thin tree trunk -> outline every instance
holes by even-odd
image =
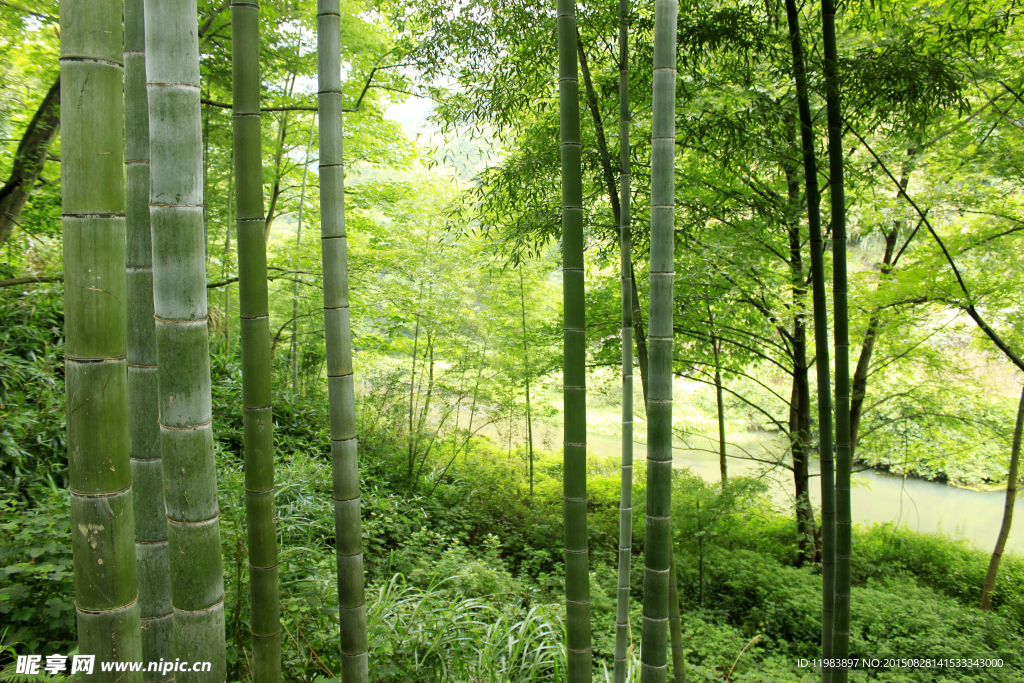
[[[296,392],[298,383],[298,298],[299,288],[298,277],[293,284],[293,318],[294,322],[292,334],[291,356],[292,391]],[[310,150],[313,138],[314,127],[311,123],[304,164],[297,223],[296,240],[296,259],[300,259],[301,235],[304,205],[307,183]],[[298,269],[299,262],[296,262],[295,268]]]
[[[259,8],[247,0],[233,0],[231,6],[232,32],[234,164],[237,181],[236,227],[239,256],[239,305],[242,352],[243,441],[251,614],[250,627],[253,651],[252,668],[253,683],[275,683],[281,679],[281,639],[278,578],[277,543],[274,506],[274,459],[269,310],[263,206],[259,52]]]
[[[10,237],[31,192],[44,167],[50,147],[60,126],[60,103],[61,97],[60,76],[58,76],[34,114],[22,136],[15,154],[11,171],[7,180],[0,189],[0,245],[4,244]]]
[[[564,548],[567,624],[567,683],[590,683],[592,670],[586,468],[585,307],[583,213],[577,39],[575,0],[557,0],[561,177],[562,191],[562,249],[564,316],[564,458],[563,473]]]
[[[530,367],[525,306],[525,297],[522,268],[521,263],[519,268],[520,282],[521,308],[523,336],[524,358],[524,368],[526,411],[527,441],[529,466],[530,492],[531,498],[534,494],[534,464],[530,391]]]
[[[823,660],[832,658],[835,593],[835,575],[836,509],[833,458],[832,407],[830,380],[828,318],[824,273],[824,261],[820,211],[820,195],[817,177],[817,165],[803,51],[795,0],[787,0],[787,16],[790,33],[797,93],[807,200],[812,283],[818,411],[820,479],[822,503],[822,624],[821,651]],[[829,667],[822,667],[822,683],[831,682],[832,672]]]
[[[340,680],[344,683],[368,683],[368,649],[365,594],[364,589],[361,509],[357,451],[358,446],[353,376],[351,328],[347,270],[347,243],[344,218],[343,111],[340,72],[340,0],[319,0],[317,20],[318,77],[320,148],[319,160],[324,292],[324,316],[331,425],[338,588],[342,662]]]
[[[842,144],[843,124],[841,109],[835,22],[835,8],[832,0],[822,0],[824,63],[826,94],[833,258],[835,337],[835,383],[836,459],[835,485],[836,499],[836,548],[835,609],[833,639],[833,657],[842,661],[849,655],[850,587],[850,561],[852,549],[851,490],[852,451],[850,421],[849,335],[847,291],[847,243],[843,152]],[[833,682],[844,683],[848,680],[848,669],[841,667],[834,671]]]
[[[277,216],[277,206],[281,191],[280,183],[282,175],[281,169],[284,156],[284,149],[287,136],[289,119],[289,112],[282,113],[277,139],[277,144],[275,152],[274,173],[274,180],[271,190],[271,195],[269,207],[266,217],[265,230],[265,240],[268,242],[274,220]],[[288,89],[289,95],[295,78],[293,73],[292,82]]]
[[[409,419],[407,479],[406,484],[407,488],[411,487],[414,468],[414,460],[415,456],[414,447],[415,383],[415,367],[418,348],[419,328],[419,314],[416,315],[416,324],[414,336],[414,346],[412,354],[411,376],[410,381]]]
[[[619,124],[620,156],[619,217],[621,337],[622,419],[620,493],[615,646],[613,671],[614,683],[625,683],[628,673],[628,654],[631,638],[629,610],[632,539],[633,422],[633,368],[632,345],[633,317],[633,291],[631,245],[631,192],[629,83],[628,22],[629,0],[619,0]]]
[[[224,255],[222,261],[222,278],[226,280],[229,268],[231,240],[230,240],[233,224],[234,186],[234,151],[232,148],[231,157],[231,166],[229,170],[228,219],[225,228],[225,240]],[[230,330],[231,312],[230,283],[225,286],[224,301],[224,319],[225,351],[226,355],[230,355]]]
[[[153,245],[154,301],[165,503],[168,528],[172,603],[174,610],[174,655],[185,660],[211,662],[211,670],[203,672],[177,672],[174,679],[182,683],[222,683],[226,676],[223,572],[213,439],[207,295],[203,237],[202,148],[196,6],[193,0],[175,3],[147,0],[145,9],[151,164],[150,211]]]
[[[996,545],[991,557],[983,589],[980,605],[981,610],[990,610],[992,598],[996,583],[1000,563],[1011,528],[1019,476],[1019,465],[1022,437],[1024,430],[1024,390],[1019,403],[1013,439],[1005,500],[1004,513]]]
[[[135,539],[139,605],[141,615],[143,660],[153,662],[173,659],[173,614],[171,604],[167,525],[164,508],[164,493],[160,441],[153,287],[152,247],[149,213],[149,132],[143,0],[128,0],[124,7],[126,235],[126,266],[128,330],[127,371],[132,484],[134,493]],[[145,681],[165,681],[174,678],[169,672],[147,672],[142,673]]]
[[[851,448],[855,453],[858,439],[859,427],[864,405],[872,355],[876,341],[881,329],[881,318],[877,309],[870,317],[853,377],[851,389],[850,430]],[[882,278],[886,278],[895,266],[899,255],[896,251],[896,246],[904,221],[900,219],[895,221],[893,227],[886,236],[886,244],[880,268]],[[909,159],[900,180],[900,191],[905,192],[909,182]],[[915,146],[908,149],[908,156],[912,159],[918,154]]]
[[[727,452],[723,391],[720,356],[720,347],[718,338],[712,332],[711,341],[714,355],[715,371],[714,379],[716,392],[717,415],[719,439],[720,476],[722,491],[726,489],[728,481]],[[709,324],[713,323],[709,310]]]
[[[596,94],[589,71],[582,44],[577,33],[577,49],[580,59],[580,71],[583,76],[597,141],[597,145],[611,205],[615,226],[622,226],[622,210],[629,210],[628,203],[631,195],[628,187],[626,194],[621,196],[616,191],[614,183],[614,173],[611,165],[610,154],[597,102]],[[632,303],[632,320],[637,349],[637,360],[641,376],[643,395],[646,403],[648,391],[648,361],[647,342],[632,259],[628,265]],[[620,168],[629,170],[629,148],[627,143],[627,156],[623,158],[620,151]],[[622,68],[620,65],[620,99],[621,89]],[[620,146],[622,140],[620,122]],[[628,107],[628,96],[625,105]],[[625,114],[628,120],[628,109]]]
[[[134,541],[133,500],[128,423],[125,210],[122,127],[123,123],[122,3],[107,0],[65,0],[60,6],[61,49],[60,64],[63,111],[62,216],[65,281],[65,351],[66,413],[76,620],[80,655],[94,655],[101,662],[142,660],[142,651]],[[92,678],[108,683],[118,680],[141,681],[143,674],[104,672],[97,666]]]
[[[650,387],[647,404],[648,426],[648,485],[645,528],[642,637],[641,642],[641,683],[659,683],[665,681],[667,673],[668,610],[672,548],[671,531],[672,427],[672,379],[674,248],[674,198],[676,48],[677,0],[656,0],[654,29],[652,131],[650,271]]]

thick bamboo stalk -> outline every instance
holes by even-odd
[[[330,412],[339,607],[342,663],[341,683],[366,683],[368,679],[368,653],[361,525],[361,506],[358,465],[347,266],[347,244],[344,213],[343,112],[340,76],[340,0],[317,0],[318,79],[320,149],[319,162],[322,254],[324,279],[324,315]]]
[[[835,489],[836,521],[835,555],[834,618],[832,644],[833,657],[841,661],[849,654],[850,585],[850,560],[852,551],[851,488],[852,451],[850,423],[850,407],[849,336],[847,290],[847,247],[842,125],[835,25],[835,8],[832,0],[822,0],[824,63],[826,95],[832,233],[833,237],[833,303],[835,323],[835,440],[836,450]],[[844,666],[833,670],[832,680],[838,683],[847,683],[848,671]]]
[[[625,683],[628,671],[628,651],[631,639],[629,615],[630,577],[632,549],[633,413],[633,374],[632,335],[633,329],[631,237],[631,213],[630,140],[628,22],[629,0],[619,0],[619,94],[620,160],[619,213],[621,328],[622,418],[620,504],[618,552],[616,621],[613,679],[615,683]]]
[[[124,9],[125,39],[125,126],[126,228],[128,340],[128,369],[129,424],[135,519],[135,546],[142,631],[142,650],[145,661],[173,660],[172,624],[167,526],[164,507],[164,493],[160,443],[151,238],[149,211],[149,133],[143,0],[127,0]],[[170,672],[146,672],[142,674],[145,681],[165,681],[173,678]]]
[[[76,616],[80,654],[97,657],[93,679],[110,683],[118,679],[141,683],[142,673],[102,672],[100,662],[140,660],[142,656],[139,603],[137,597],[132,480],[130,466],[128,421],[125,217],[122,123],[123,115],[122,4],[113,0],[65,0],[60,7],[61,54],[60,61],[62,152],[62,213],[65,290],[65,360],[66,404]]]
[[[835,594],[835,485],[833,463],[832,408],[830,378],[828,321],[820,211],[820,195],[817,177],[817,164],[804,56],[795,0],[785,0],[794,66],[804,166],[811,258],[819,433],[819,450],[822,504],[822,620],[821,655],[823,660],[831,660]],[[831,682],[832,674],[830,666],[822,666],[822,683]]]
[[[223,578],[213,442],[202,182],[202,145],[200,107],[198,32],[195,0],[146,0],[145,11],[150,141],[150,196],[160,429],[169,546],[172,608],[174,613],[173,646],[175,658],[212,663],[209,671],[176,672],[174,680],[184,683],[220,683],[226,679]]]
[[[238,247],[240,338],[242,356],[243,438],[250,594],[252,650],[252,674],[254,683],[275,683],[281,679],[281,637],[279,607],[277,545],[274,509],[274,459],[269,316],[263,195],[259,52],[259,7],[254,0],[233,0],[231,4],[232,28],[233,116],[233,155],[236,184],[236,239]]]
[[[668,604],[669,600],[671,553],[672,402],[673,287],[674,273],[674,186],[676,39],[677,0],[656,0],[655,12],[652,145],[649,338],[650,344],[649,394],[647,404],[648,426],[648,488],[646,505],[642,636],[641,645],[641,682],[646,683],[665,683],[667,675]]]
[[[562,249],[564,317],[564,438],[563,491],[564,547],[567,629],[567,683],[590,683],[592,668],[587,511],[586,453],[584,254],[579,94],[575,0],[557,0],[561,177],[562,191]]]
[[[999,567],[1009,534],[1011,529],[1019,475],[1019,466],[1022,438],[1024,431],[1024,390],[1020,398],[1013,437],[1003,517],[996,544],[991,557],[984,584],[980,605],[981,610],[991,610],[991,602],[997,579]]]

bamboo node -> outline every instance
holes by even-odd
[[[78,56],[62,56],[58,59],[60,63],[68,62],[91,63],[101,65],[111,66],[123,69],[125,64],[102,58]]]
[[[110,492],[88,493],[79,492],[69,489],[71,495],[81,498],[112,498],[131,491],[132,486],[130,485],[116,491]]]
[[[138,592],[137,590],[135,597],[127,603],[123,605],[109,609],[103,610],[92,610],[84,609],[78,606],[77,601],[75,601],[75,610],[87,614],[109,614],[126,611],[132,607],[138,600]]]
[[[222,596],[217,602],[210,606],[199,610],[185,610],[172,606],[175,613],[192,614],[199,614],[214,611],[219,608],[223,608],[224,602],[224,597]]]
[[[200,429],[204,427],[212,425],[212,418],[204,422],[195,425],[181,426],[169,426],[164,424],[158,420],[158,424],[161,428],[171,430],[180,430],[178,431]]]

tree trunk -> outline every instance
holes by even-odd
[[[128,424],[125,211],[122,124],[122,3],[105,0],[66,0],[60,5],[61,51],[60,63],[63,110],[62,218],[65,279],[65,345],[66,413],[76,620],[80,654],[94,656],[101,662],[142,660],[134,542],[135,538]],[[143,674],[104,672],[97,665],[93,678],[106,683],[124,679],[138,683]]]
[[[407,478],[406,484],[407,488],[411,488],[415,464],[414,439],[415,431],[414,427],[415,405],[415,367],[418,348],[419,328],[419,313],[416,316],[416,324],[414,336],[414,346],[412,354],[409,407],[409,419]]]
[[[15,154],[11,171],[9,177],[0,190],[0,245],[4,244],[10,237],[31,192],[44,167],[49,150],[60,124],[61,79],[59,75],[36,111],[22,136]]]
[[[621,463],[617,584],[616,622],[613,674],[615,683],[625,683],[628,672],[628,651],[631,639],[629,609],[632,542],[633,418],[633,359],[632,355],[633,293],[631,246],[631,190],[630,139],[628,25],[629,0],[619,0],[619,107],[620,147],[619,228],[620,264],[622,412]]]
[[[851,391],[850,424],[850,439],[852,452],[856,451],[860,423],[862,415],[873,350],[880,330],[881,318],[877,310],[869,320],[853,377]],[[886,278],[894,267],[899,255],[895,249],[903,224],[903,220],[896,220],[886,238],[886,245],[880,267],[881,277]],[[900,179],[900,191],[905,191],[909,181],[909,160]],[[916,146],[908,149],[908,156],[912,159],[917,153]]]
[[[534,460],[533,447],[530,390],[530,366],[525,307],[525,295],[521,263],[519,268],[520,282],[521,308],[524,355],[524,368],[526,411],[527,440],[529,467],[530,492],[531,498],[534,494]]]
[[[720,349],[720,343],[717,337],[712,332],[711,341],[714,355],[715,371],[714,379],[716,391],[717,419],[718,423],[719,441],[720,474],[722,491],[726,489],[728,481],[727,452],[725,420],[724,412],[723,385],[721,372]],[[709,317],[709,325],[714,323]]]
[[[583,212],[577,40],[575,0],[557,0],[557,23],[559,66],[559,93],[562,206],[562,254],[564,310],[564,459],[563,472],[564,548],[567,624],[567,683],[590,683],[592,668],[586,475],[585,308]]]
[[[991,610],[992,594],[995,588],[1000,563],[1011,528],[1019,475],[1019,465],[1022,437],[1024,430],[1024,391],[1022,391],[1018,409],[1013,439],[1007,485],[1004,513],[996,545],[991,557],[983,589],[980,605],[981,610]]]
[[[642,683],[664,682],[667,675],[667,634],[671,557],[672,399],[672,355],[673,337],[675,113],[677,0],[656,0],[653,61],[650,272],[650,346],[649,389],[647,405],[648,425],[648,488],[646,505],[643,598],[643,618],[641,642]]]
[[[353,376],[351,330],[347,269],[347,242],[344,218],[343,107],[340,76],[340,0],[319,0],[317,20],[318,84],[320,147],[319,163],[324,289],[324,316],[331,425],[337,565],[342,662],[340,680],[344,683],[368,683],[368,651],[365,594],[364,590],[361,509],[357,451],[358,446]]]
[[[202,149],[196,2],[169,3],[147,0],[145,10],[151,163],[150,212],[153,245],[154,303],[165,502],[168,527],[172,605],[174,609],[174,656],[213,664],[208,672],[176,672],[174,680],[184,683],[221,683],[226,678],[223,572],[213,440],[207,296],[203,234]]]
[[[234,171],[237,177],[236,236],[239,255],[239,292],[240,338],[242,349],[242,380],[246,511],[250,586],[253,683],[276,683],[281,678],[281,639],[274,498],[274,459],[269,312],[263,206],[259,52],[259,8],[246,0],[233,0],[231,5],[232,31]]]
[[[292,308],[294,324],[293,323],[291,350],[291,367],[292,391],[296,393],[298,384],[298,299],[299,289],[298,277],[293,284],[293,293]],[[311,124],[303,171],[303,177],[301,189],[297,222],[296,241],[295,247],[296,251],[295,258],[300,260],[301,235],[304,207],[304,201],[306,192],[310,151],[315,127]],[[301,264],[296,260],[295,269]]]
[[[616,194],[614,182],[614,175],[610,160],[610,154],[597,102],[595,90],[593,86],[582,45],[577,35],[578,46],[577,50],[581,60],[580,69],[587,91],[589,107],[594,125],[599,154],[612,208],[613,216],[616,225],[621,227],[623,219],[622,211],[629,211],[630,190],[627,185],[625,194]],[[648,365],[647,342],[632,260],[628,264],[632,304],[632,322],[637,348],[637,360],[640,372],[644,399],[646,403],[648,391]],[[622,139],[626,141],[626,157],[622,156],[620,148],[620,167],[628,175],[630,165],[628,139],[622,137],[620,110],[620,146]],[[620,66],[620,102],[622,97],[622,75],[623,67]],[[625,95],[628,107],[628,89]],[[628,109],[625,113],[628,122]],[[629,88],[627,79],[625,87]]]
[[[822,0],[823,41],[828,141],[833,257],[835,341],[836,505],[836,553],[835,608],[833,639],[833,657],[843,661],[849,653],[850,589],[850,565],[852,534],[850,478],[852,466],[852,453],[850,416],[849,335],[847,291],[847,244],[843,153],[842,143],[843,123],[841,110],[835,23],[835,8],[832,0]],[[833,682],[844,683],[848,680],[848,669],[841,667],[834,671]]]
[[[173,660],[173,615],[171,603],[167,524],[165,514],[160,439],[153,286],[152,245],[149,212],[149,132],[143,0],[127,0],[124,10],[126,231],[126,265],[128,332],[127,371],[132,483],[134,492],[135,542],[139,602],[142,627],[142,652],[144,661]],[[145,681],[165,681],[174,678],[170,673],[148,672],[142,673]]]
[[[222,278],[227,280],[229,269],[231,242],[230,238],[233,225],[234,187],[234,154],[232,149],[231,160],[231,166],[229,170],[228,219],[225,228],[225,239],[224,254],[222,260]],[[224,295],[224,320],[225,354],[230,355],[230,331],[231,311],[230,284],[226,284]]]
[[[274,176],[274,181],[272,185],[269,209],[266,216],[264,240],[268,242],[273,223],[277,215],[277,206],[281,193],[281,188],[280,184],[282,173],[281,169],[284,155],[284,148],[288,131],[289,113],[283,111],[279,128],[275,153]],[[294,84],[294,74],[291,80]]]

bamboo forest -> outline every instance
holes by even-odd
[[[1024,682],[1024,504],[1019,499],[1024,410],[1024,4],[1013,0],[0,0],[0,682],[93,681],[100,683],[861,683]]]

